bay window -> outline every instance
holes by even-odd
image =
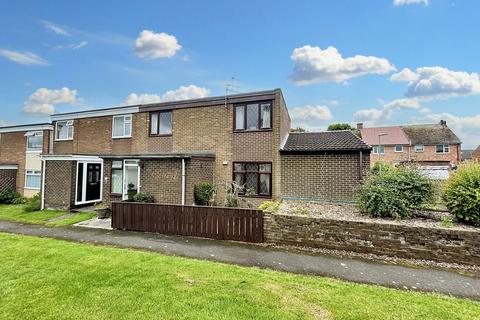
[[[243,194],[262,196],[271,196],[271,176],[272,172],[271,163],[243,162],[235,162],[233,169],[233,180],[239,185],[243,187],[242,195]]]
[[[271,123],[272,119],[272,104],[269,102],[262,102],[258,103],[251,103],[236,105],[234,109],[235,127],[235,131],[247,131],[260,130],[271,129],[272,127]]]

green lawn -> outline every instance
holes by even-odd
[[[73,224],[82,221],[90,219],[94,217],[95,213],[88,212],[84,212],[78,213],[73,216],[55,221],[49,222],[49,220],[55,218],[59,217],[68,213],[67,211],[61,211],[47,210],[31,212],[25,212],[23,209],[23,205],[0,205],[0,220],[4,220],[24,223],[39,224],[45,224],[51,226],[61,226]]]
[[[417,293],[351,283],[326,278],[300,275],[162,255],[154,253],[68,242],[58,240],[0,233],[0,319],[217,319],[458,319],[478,319],[480,312],[480,303],[437,295]]]

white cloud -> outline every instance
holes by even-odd
[[[354,121],[363,121],[361,122],[368,121],[375,122],[375,121],[380,119],[384,117],[385,113],[385,109],[379,109],[372,108],[368,109],[362,109],[355,112],[353,116],[354,117]]]
[[[67,45],[58,45],[53,48],[53,49],[57,50],[64,49],[72,49],[74,50],[79,49],[84,47],[89,43],[86,41],[82,41],[76,44],[74,43]]]
[[[10,60],[20,64],[27,65],[48,65],[47,61],[35,54],[30,52],[21,52],[2,49],[0,49],[0,56],[2,56]]]
[[[72,90],[66,87],[61,88],[52,90],[45,88],[41,88],[35,91],[28,99],[24,104],[22,111],[27,114],[43,116],[50,115],[55,112],[55,105],[68,104],[74,104],[78,102],[77,95],[77,90]]]
[[[431,110],[428,108],[421,108],[419,112],[424,114],[429,113],[430,113]]]
[[[344,82],[352,78],[369,74],[386,74],[396,70],[394,66],[386,59],[372,56],[366,56],[358,55],[351,57],[343,58],[336,48],[330,47],[324,50],[318,47],[314,47],[307,45],[300,48],[295,48],[290,58],[294,61],[294,66],[293,73],[291,77],[294,83],[301,85],[324,82]]]
[[[71,35],[63,28],[49,21],[42,20],[42,25],[43,23],[44,27],[53,32],[56,34],[70,37]]]
[[[126,105],[132,105],[154,103],[158,102],[173,101],[193,99],[199,98],[203,98],[209,96],[210,90],[206,88],[195,86],[197,85],[191,85],[187,86],[181,86],[175,90],[170,90],[166,92],[161,96],[156,94],[142,94],[130,93],[127,97],[124,103]]]
[[[480,114],[469,116],[456,116],[449,113],[442,113],[440,114],[430,114],[424,117],[426,118],[420,120],[433,123],[437,123],[441,120],[446,120],[448,125],[455,133],[459,137],[463,144],[463,148],[473,148],[479,145],[478,137],[480,136]]]
[[[385,110],[393,110],[412,109],[419,109],[420,107],[420,103],[418,99],[412,98],[405,98],[401,99],[397,99],[385,104],[384,107]]]
[[[403,81],[408,82],[406,96],[413,97],[419,97],[427,99],[439,98],[442,99],[453,96],[459,96],[476,95],[480,94],[480,78],[478,73],[469,73],[461,71],[452,71],[446,68],[437,66],[435,67],[425,67],[417,68],[415,72],[408,69],[404,69],[400,72],[392,75],[390,79],[394,81]]]
[[[137,56],[141,58],[151,59],[168,58],[173,57],[182,47],[178,42],[175,36],[164,33],[155,33],[149,30],[143,30],[139,35],[135,41],[134,47],[134,51]]]
[[[414,4],[422,4],[426,6],[428,6],[429,2],[429,0],[394,0],[393,3],[396,6],[400,6]]]
[[[391,118],[393,111],[397,110],[420,109],[421,105],[419,100],[415,98],[403,98],[401,99],[397,99],[383,104],[382,108],[378,108],[362,109],[355,112],[353,116],[355,121],[369,121],[373,123],[378,120]]]
[[[293,109],[291,113],[292,119],[298,121],[298,120],[307,121],[324,120],[328,120],[332,119],[332,115],[330,109],[326,106],[322,106],[318,105],[314,106],[310,105],[305,106],[297,107]]]

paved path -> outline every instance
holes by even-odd
[[[473,278],[452,272],[420,268],[411,268],[395,265],[389,265],[346,258],[338,258],[329,256],[304,254],[283,251],[246,244],[204,239],[112,230],[92,229],[73,227],[47,227],[39,225],[26,225],[10,222],[0,221],[0,232],[4,232],[62,239],[73,241],[109,245],[155,251],[165,254],[217,261],[248,266],[255,266],[297,273],[321,275],[358,282],[405,289],[437,292],[480,300],[480,278]]]

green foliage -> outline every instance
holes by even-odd
[[[327,129],[327,131],[331,131],[346,130],[356,130],[350,124],[346,123],[333,123],[335,124],[330,124]]]
[[[468,163],[461,165],[457,171],[449,178],[445,185],[443,199],[448,209],[457,219],[473,225],[480,226],[480,163],[472,161]]]
[[[24,207],[24,211],[27,212],[31,212],[40,210],[41,206],[40,198],[40,194],[38,193],[32,197],[26,200],[26,204]]]
[[[153,203],[154,201],[154,196],[147,192],[139,192],[133,196],[133,201],[136,202],[149,203]]]
[[[291,127],[290,132],[296,132],[303,133],[308,131],[305,128],[301,127],[295,127],[297,128],[292,128]]]
[[[453,226],[453,220],[446,216],[443,216],[442,219],[442,226],[446,228],[452,228]]]
[[[394,166],[386,163],[384,162],[378,161],[374,163],[375,164],[371,167],[370,171],[372,174],[376,174],[390,170],[394,170],[395,168]]]
[[[297,206],[291,210],[291,213],[294,215],[307,215],[309,214],[309,210],[306,208],[302,206]]]
[[[434,194],[434,186],[431,180],[421,175],[419,171],[415,168],[407,167],[400,167],[396,168],[391,166],[385,167],[381,170],[373,170],[360,188],[357,196],[358,206],[361,212],[368,214],[373,217],[392,218],[398,219],[411,218],[415,209],[432,202]]]
[[[272,212],[273,213],[278,212],[278,211],[280,208],[281,202],[277,201],[265,201],[257,208],[264,211]]]
[[[194,186],[194,200],[196,205],[209,205],[214,196],[215,193],[215,189],[213,183],[209,181],[204,181]]]
[[[24,200],[22,196],[17,192],[13,190],[8,190],[0,192],[0,204],[20,204],[24,202]]]

